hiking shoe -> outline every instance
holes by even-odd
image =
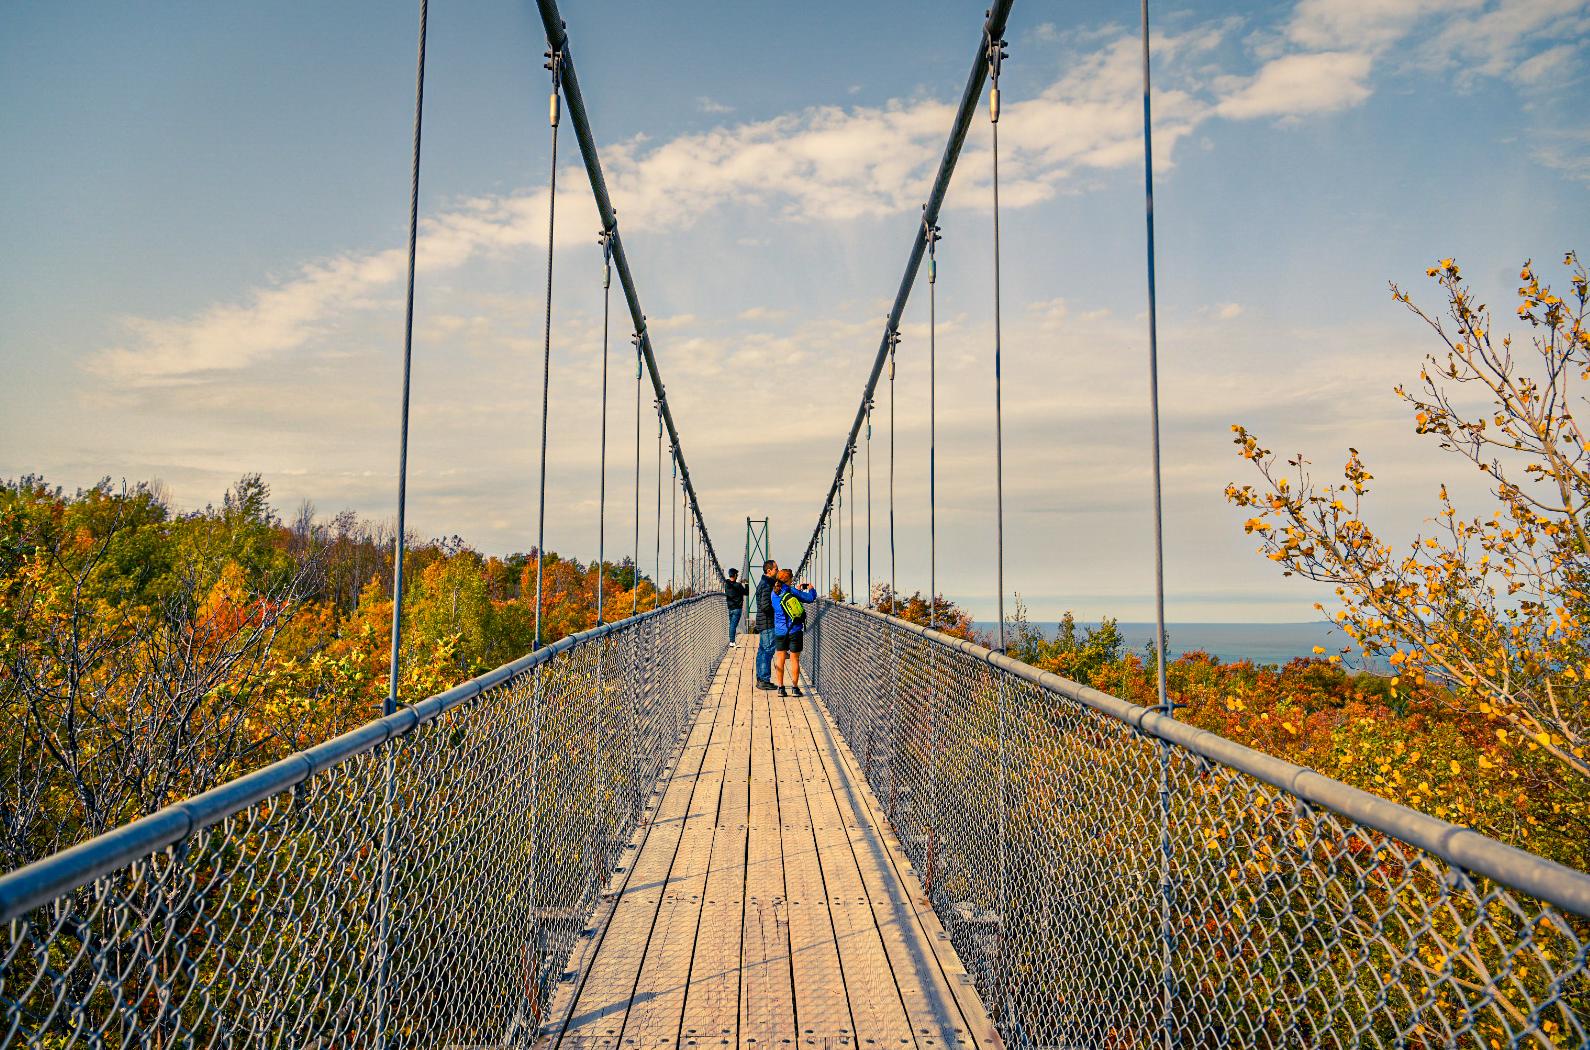
[[[791,695],[795,697],[801,697],[804,695],[801,690],[798,686],[793,686]]]
[[[780,697],[787,697],[789,694],[784,686],[780,685],[777,689],[778,693]]]
[[[770,691],[776,688],[769,680],[758,679],[754,687],[759,690]]]

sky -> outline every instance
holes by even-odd
[[[0,20],[0,478],[37,473],[69,490],[107,478],[161,481],[178,507],[203,507],[246,472],[262,472],[279,507],[394,517],[416,10],[393,3],[17,3]],[[1416,379],[1434,335],[1389,296],[1390,281],[1439,306],[1426,266],[1455,256],[1505,326],[1521,262],[1534,258],[1561,284],[1561,253],[1590,248],[1590,123],[1584,115],[1590,0],[1302,0],[1273,4],[1155,3],[1154,107],[1168,619],[1173,621],[1307,621],[1322,594],[1259,557],[1223,487],[1256,480],[1230,442],[1234,422],[1330,475],[1358,447],[1376,476],[1370,523],[1406,541],[1425,529],[1443,481],[1469,512],[1491,507],[1473,472],[1417,435],[1393,387]],[[737,564],[748,517],[769,518],[775,557],[798,560],[840,456],[981,29],[978,2],[570,2],[562,12],[669,399],[715,546]],[[1017,2],[1011,17],[1000,130],[1006,575],[1034,617],[1151,619],[1153,587],[1137,5]],[[529,2],[431,4],[416,306],[408,522],[422,536],[458,535],[491,554],[534,546],[550,142],[540,20]],[[985,619],[995,610],[992,186],[988,120],[980,110],[945,205],[937,291],[938,578],[940,590]],[[561,140],[554,274],[547,547],[583,558],[596,554],[602,346],[599,223],[568,127]],[[927,585],[928,307],[924,283],[907,306],[895,382],[895,578],[906,591]],[[626,323],[615,309],[611,354],[607,521],[621,557],[633,532],[635,391]],[[872,569],[889,579],[887,387],[874,412]],[[858,466],[843,582],[866,578],[865,470]],[[645,422],[642,534],[653,528],[655,421]]]

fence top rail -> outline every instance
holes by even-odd
[[[11,921],[61,895],[74,890],[302,782],[314,774],[343,763],[433,721],[451,709],[555,659],[560,654],[647,620],[702,601],[722,601],[721,594],[709,593],[688,597],[661,607],[568,636],[452,688],[180,802],[0,876],[0,922]]]
[[[1237,771],[1430,853],[1465,871],[1497,881],[1568,912],[1590,918],[1590,875],[1343,783],[1311,769],[1249,748],[1219,735],[1032,666],[968,640],[958,638],[874,610],[823,599],[825,606],[838,604],[947,649],[954,650],[1051,693],[1057,693],[1158,740],[1168,742],[1203,759]]]

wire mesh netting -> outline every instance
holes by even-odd
[[[727,640],[726,607],[720,595],[695,598],[561,642],[475,682],[0,880],[7,927],[0,959],[0,1047],[203,1046],[358,1047],[529,1046],[552,988],[612,872],[620,870],[655,785],[673,755],[721,659]]]
[[[824,602],[813,624],[813,678],[1009,1045],[1034,1048],[1583,1046],[1590,1043],[1589,922],[1590,878],[1187,727],[1164,727],[1168,720],[962,642],[852,606]],[[1528,883],[1551,886],[1575,907],[1554,904],[1409,841],[1449,840],[1431,829],[1463,836]],[[1380,814],[1370,825],[1340,811],[1357,808]],[[1338,794],[1347,801],[1336,810],[1317,801]],[[1320,790],[1292,791],[1300,774]]]

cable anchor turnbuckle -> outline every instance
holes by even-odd
[[[893,381],[895,377],[895,364],[896,352],[901,339],[901,335],[898,329],[892,328],[887,331],[887,338],[889,346],[888,371],[888,380]]]
[[[1003,60],[1008,57],[1008,41],[1001,39],[995,40],[991,38],[987,49],[990,78],[992,82],[990,94],[990,122],[997,124],[1000,114],[1000,95],[999,80]]]
[[[550,49],[544,53],[546,60],[543,66],[552,73],[552,87],[549,99],[549,125],[554,128],[559,127],[561,111],[561,85],[563,61],[563,51],[559,49]]]
[[[603,254],[603,290],[609,289],[611,285],[611,277],[612,241],[616,231],[616,227],[609,229],[604,229],[599,234],[599,241]]]
[[[935,247],[938,240],[942,239],[942,232],[941,227],[928,221],[926,215],[927,205],[923,204],[923,216],[924,235],[928,257],[928,280],[930,284],[936,283],[936,254]]]

